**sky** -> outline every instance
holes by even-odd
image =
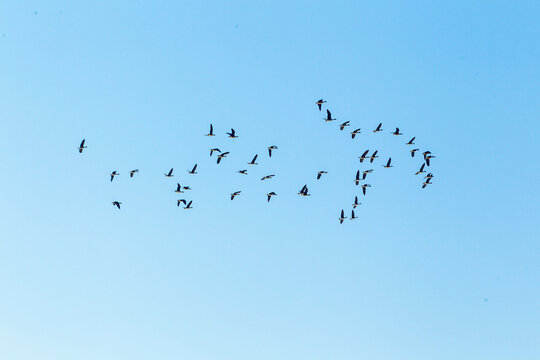
[[[0,7],[0,359],[37,359],[263,359],[540,359],[540,194],[538,187],[540,48],[540,5],[535,1],[376,1],[86,1],[1,1]],[[421,190],[420,157],[411,158],[405,143],[415,135],[417,147],[436,156],[428,170],[434,174],[433,184]],[[194,201],[192,211],[176,207],[175,183],[192,186],[182,197]],[[367,196],[353,182],[356,171],[371,168]],[[349,217],[355,194],[359,196],[358,219],[338,223],[341,208]],[[321,97],[338,121],[326,123],[314,103]],[[360,164],[358,158],[367,148],[381,155],[373,164]],[[208,152],[214,146],[231,154],[218,165]],[[76,149],[84,137],[88,148],[80,155]],[[237,130],[238,140],[225,137],[230,128]],[[306,183],[311,197],[296,195]],[[269,159],[266,148],[271,144],[279,147]],[[358,127],[363,132],[353,140],[348,133]],[[352,126],[341,132],[337,125],[346,120]],[[242,194],[231,202],[228,194],[240,189]],[[246,165],[257,153],[259,166]],[[205,137],[212,122],[216,137]],[[110,183],[109,175],[114,169],[121,174]],[[392,169],[380,166],[392,156]],[[272,180],[259,181],[266,174],[276,174]],[[382,121],[383,133],[371,132]],[[186,174],[197,163],[198,175]],[[173,166],[174,178],[162,176]],[[266,202],[269,190],[279,195]],[[112,206],[114,200],[123,202],[120,210]],[[404,136],[390,135],[397,126]],[[329,172],[316,181],[318,170]],[[127,172],[141,169],[132,179]],[[247,177],[235,172],[248,168]]]

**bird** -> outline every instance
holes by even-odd
[[[192,189],[188,186],[183,186],[182,189],[185,190],[190,190]]]
[[[431,181],[431,178],[428,178],[428,180],[424,182],[423,183],[422,188],[424,188],[428,185],[429,185],[433,184],[429,181]]]
[[[236,196],[240,195],[241,191],[237,191],[231,194],[231,200],[234,200],[235,196]]]
[[[318,106],[319,111],[321,111],[322,104],[327,102],[322,99],[319,99],[316,103]]]
[[[256,154],[252,160],[252,161],[247,164],[252,165],[256,165],[259,164],[255,162],[258,156],[258,154]]]
[[[412,149],[414,150],[410,150],[411,156],[412,157],[416,156],[415,155],[415,152],[419,150],[420,149]]]
[[[376,150],[372,155],[371,157],[370,155],[370,163],[373,163],[374,159],[378,157],[376,154],[378,153],[378,150]]]
[[[415,137],[413,137],[410,141],[405,144],[407,145],[413,145],[414,143]]]
[[[177,183],[177,187],[175,191],[177,193],[183,193],[181,186],[179,183]]]
[[[361,129],[359,128],[357,129],[356,129],[349,134],[351,134],[351,138],[354,139],[357,134],[360,134]]]
[[[217,152],[221,153],[221,150],[217,148],[212,148],[214,149],[210,149],[210,156],[214,155],[213,154],[213,152]]]
[[[272,174],[271,175],[267,175],[261,178],[261,180],[263,180],[270,179],[276,175]]]
[[[172,167],[168,173],[164,173],[165,177],[172,177],[175,175],[172,175],[173,171],[173,169]]]
[[[180,205],[180,203],[184,203],[185,206],[186,204],[186,200],[184,199],[180,199],[178,200],[177,201],[177,207],[181,206]]]
[[[269,158],[270,157],[272,156],[272,150],[278,149],[277,146],[271,145],[273,146],[268,147]]]
[[[363,174],[368,174],[373,172],[373,169],[368,169],[370,170],[365,170],[364,169]]]
[[[318,171],[317,174],[317,180],[319,180],[323,174],[327,174],[327,172],[325,171]]]
[[[197,166],[197,165],[196,163],[190,172],[188,169],[188,174],[197,174],[196,170]]]
[[[358,185],[360,181],[365,179],[366,175],[367,174],[363,174],[363,177],[364,178],[360,179],[360,170],[357,170],[356,176],[354,181],[356,185]]]
[[[298,195],[305,196],[310,196],[310,194],[308,194],[308,192],[307,183],[306,186],[305,184],[299,192]]]
[[[382,166],[386,168],[390,168],[392,167],[391,162],[391,156],[388,160],[386,165],[384,165]]]
[[[384,130],[380,127],[382,127],[382,123],[379,123],[379,124],[375,130],[373,130],[374,133],[383,131]]]
[[[130,177],[133,177],[135,173],[139,172],[139,169],[136,169],[129,171],[130,175]]]
[[[84,151],[82,150],[88,147],[84,146],[85,144],[85,140],[84,138],[81,142],[80,146],[78,148],[79,153],[81,153]]]
[[[209,133],[204,136],[215,136],[215,134],[213,132],[213,127],[211,123],[210,125],[210,129]]]
[[[430,154],[432,153],[430,151],[426,151],[424,152],[423,153],[424,159]]]
[[[345,127],[350,126],[350,124],[349,126],[350,121],[347,121],[345,122],[340,125],[339,126],[340,130],[343,130]]]
[[[247,175],[247,170],[241,170],[237,171],[238,173],[242,174]]]
[[[362,204],[358,202],[358,198],[359,197],[355,196],[355,200],[353,204],[352,203],[353,208],[355,208],[359,205]]]
[[[112,203],[114,207],[115,206],[119,209],[120,209],[120,205],[123,203],[117,201],[113,201]]]
[[[432,173],[428,173],[424,178],[427,178],[429,180],[434,177]]]
[[[346,218],[344,214],[344,210],[342,208],[340,218],[338,219],[340,222],[341,225],[343,222]]]
[[[355,216],[354,210],[351,210],[351,215],[350,220],[353,220],[359,218]]]
[[[401,135],[403,134],[399,132],[399,128],[396,127],[396,130],[391,134],[394,135]]]
[[[362,156],[359,157],[360,161],[361,164],[365,159],[370,158],[368,157],[367,156],[367,155],[369,151],[370,150],[366,150],[362,155]]]
[[[367,187],[371,187],[371,185],[369,184],[362,184],[361,187],[362,187],[363,195],[366,195],[366,191]]]
[[[186,207],[183,208],[185,209],[193,209],[193,207],[191,207],[191,205],[193,201],[192,200],[188,202]]]
[[[427,165],[430,166],[430,159],[437,157],[432,155],[427,155],[426,157],[425,155],[425,160]]]
[[[226,134],[230,136],[227,137],[231,138],[235,138],[239,137],[235,135],[235,131],[232,127],[231,129],[231,132],[227,132]]]
[[[277,194],[275,192],[271,192],[267,194],[267,202],[269,202],[272,196],[276,196]]]
[[[416,172],[415,175],[422,174],[420,173],[425,173],[424,169],[425,165],[426,164],[422,164],[419,170],[419,171]]]
[[[327,122],[336,120],[338,119],[333,119],[330,111],[327,108],[326,112],[327,110],[327,116],[326,118],[322,118]]]
[[[111,183],[116,175],[117,176],[121,174],[117,173],[117,171],[113,171],[110,175],[111,177],[111,181],[110,179]]]
[[[217,164],[219,164],[222,158],[224,158],[230,153],[228,152],[223,152],[225,153],[218,154],[217,160]]]

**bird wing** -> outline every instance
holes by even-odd
[[[426,163],[429,167],[430,165],[430,159],[428,158],[426,158]]]
[[[213,134],[213,126],[214,125],[210,124],[210,134]]]
[[[192,172],[195,172],[197,167],[197,164],[195,164],[192,170]]]
[[[391,162],[391,158],[390,157],[387,163],[387,166],[390,166]]]
[[[381,123],[377,126],[376,130],[380,130],[380,129],[382,125],[382,123]]]
[[[327,118],[330,119],[331,119],[331,113],[327,108]]]
[[[270,148],[268,148],[269,157],[273,156],[272,155],[272,149]]]
[[[420,170],[421,171],[423,171],[425,166],[425,164],[422,164]]]
[[[187,207],[190,207],[193,201],[191,200],[187,205]]]
[[[366,150],[362,155],[362,157],[364,157],[368,154],[369,150]]]
[[[168,176],[171,176],[173,171],[173,168],[171,168],[168,174]]]
[[[217,164],[219,164],[221,160],[221,157],[218,157],[217,160]]]
[[[320,173],[318,173],[317,176],[317,180],[320,179],[322,174]]]
[[[344,218],[344,211],[342,208],[341,213],[341,218]]]
[[[321,111],[322,104],[320,103],[317,104],[318,106],[319,111]]]
[[[363,195],[366,195],[366,187],[362,187]]]
[[[359,175],[360,171],[358,169],[356,175],[356,180],[359,180]]]
[[[83,148],[85,143],[85,139],[83,139],[80,145],[80,148]]]
[[[231,136],[233,136],[234,138],[235,134],[235,130],[231,128]]]
[[[256,160],[258,156],[258,154],[256,154],[252,160],[251,163],[255,163]]]

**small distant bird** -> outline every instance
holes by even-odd
[[[391,134],[394,135],[401,135],[403,134],[399,132],[399,128],[396,127],[396,130]]]
[[[424,169],[425,165],[426,164],[422,164],[419,170],[419,171],[416,172],[415,175],[422,174],[420,173],[425,173]]]
[[[355,196],[355,200],[353,204],[352,203],[353,208],[355,208],[359,205],[362,204],[358,202],[358,198],[359,197]]]
[[[267,194],[267,202],[269,202],[272,196],[276,196],[277,194],[275,192],[271,192]]]
[[[210,125],[210,129],[209,133],[204,136],[215,136],[215,134],[213,132],[213,127],[211,123]]]
[[[263,180],[270,179],[276,175],[272,174],[270,175],[268,175],[261,178],[261,180]]]
[[[354,139],[356,135],[361,133],[361,129],[359,128],[357,129],[356,129],[349,134],[351,134],[351,138]]]
[[[133,177],[135,173],[139,172],[139,169],[133,169],[135,170],[132,170],[128,173],[130,173],[130,177]]]
[[[239,170],[238,173],[242,174],[247,175],[247,170]]]
[[[182,189],[185,190],[190,190],[192,189],[188,186],[183,186]]]
[[[355,216],[354,210],[351,210],[351,215],[350,220],[353,220],[359,218]]]
[[[437,157],[432,155],[427,155],[426,157],[425,155],[425,160],[427,165],[430,166],[430,159]]]
[[[221,159],[226,157],[229,153],[230,152],[223,152],[225,153],[218,154],[217,160],[217,164],[219,164],[221,161]]]
[[[184,203],[185,206],[187,204],[185,199],[180,199],[178,200],[177,201],[177,207],[181,206],[180,205],[180,203]]]
[[[327,174],[327,172],[325,171],[318,171],[317,176],[317,180],[319,180],[323,174]]]
[[[240,195],[241,191],[237,191],[231,194],[231,200],[234,200],[235,197],[239,195]]]
[[[386,168],[390,168],[392,167],[391,162],[391,156],[388,160],[386,165],[384,165],[382,166]]]
[[[191,207],[191,205],[193,201],[192,200],[188,202],[186,207],[183,208],[185,209],[193,209],[193,207]]]
[[[327,122],[336,120],[338,119],[332,118],[331,112],[327,109],[326,112],[327,110],[327,116],[326,118],[322,118]]]
[[[366,150],[359,158],[360,159],[360,163],[362,163],[365,159],[370,158],[367,155],[369,151],[370,150]]]
[[[350,126],[350,124],[349,126],[350,121],[347,121],[345,122],[340,125],[339,126],[340,130],[344,130],[345,127]]]
[[[363,174],[363,176],[361,180],[360,177],[360,170],[357,170],[356,176],[354,181],[356,185],[358,185],[360,181],[365,180],[366,176],[366,174]]]
[[[255,162],[258,156],[258,154],[256,154],[252,160],[252,161],[247,164],[252,165],[256,165],[259,164]]]
[[[427,156],[431,154],[431,152],[430,151],[425,151],[423,154],[425,160]]]
[[[111,177],[111,181],[110,179],[111,183],[116,175],[117,176],[121,174],[117,173],[117,171],[113,171],[110,175]]]
[[[413,145],[414,143],[415,137],[413,137],[410,141],[405,144],[407,145]]]
[[[273,146],[268,147],[269,158],[270,157],[272,156],[272,150],[278,149],[277,146],[271,145]]]
[[[197,174],[196,169],[197,169],[197,165],[196,163],[190,172],[188,169],[188,174]]]
[[[424,188],[428,185],[429,185],[433,184],[429,181],[431,181],[431,178],[428,178],[428,180],[424,182],[423,183],[422,188]]]
[[[305,196],[310,196],[310,194],[308,194],[308,190],[307,185],[304,185],[300,191],[299,191],[298,195]]]
[[[370,170],[365,170],[364,169],[363,174],[368,174],[373,172],[373,169],[368,169]]]
[[[172,167],[168,173],[164,173],[165,177],[172,177],[175,175],[172,175],[173,171],[173,169]]]
[[[218,148],[212,148],[214,149],[210,149],[210,156],[214,155],[213,154],[213,152],[217,152],[221,153],[221,150]]]
[[[183,193],[181,186],[178,182],[177,185],[177,187],[175,191],[175,193]]]
[[[84,146],[85,144],[85,139],[83,139],[79,147],[78,148],[79,153],[81,153],[84,151],[82,150],[88,147]]]
[[[230,136],[227,137],[231,138],[235,138],[239,137],[235,135],[235,130],[231,128],[231,132],[227,132],[226,134]]]
[[[370,155],[370,163],[373,163],[374,159],[378,157],[376,154],[378,153],[378,150],[376,150],[372,155],[371,157]]]
[[[425,177],[426,178],[429,180],[433,178],[434,177],[432,173],[428,173]]]
[[[346,218],[348,218],[344,215],[344,211],[342,208],[340,218],[338,219],[340,222],[341,225]]]
[[[371,187],[371,185],[369,184],[362,184],[361,187],[362,187],[363,195],[366,195],[366,191],[367,187]]]
[[[316,103],[318,106],[319,111],[321,111],[322,104],[327,102],[322,99],[319,99]]]
[[[382,123],[379,123],[379,124],[375,130],[373,130],[374,133],[383,131],[384,130],[380,127],[382,127]]]
[[[411,156],[412,157],[416,156],[415,155],[415,152],[419,150],[420,149],[412,149],[414,150],[410,150]]]
[[[117,201],[113,201],[112,203],[114,207],[115,206],[119,209],[120,209],[120,205],[123,203]]]

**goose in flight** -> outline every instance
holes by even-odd
[[[229,153],[230,152],[223,152],[225,153],[218,154],[217,157],[217,163],[218,165],[221,161],[221,159],[226,157]]]
[[[299,192],[298,195],[305,196],[310,196],[310,194],[308,192],[307,184],[306,186],[305,184]]]
[[[177,187],[175,191],[175,193],[183,193],[181,185],[178,183],[177,182]]]
[[[414,150],[410,150],[411,156],[412,157],[414,158],[415,154],[415,152],[419,150],[420,149],[412,149]]]
[[[430,166],[430,159],[437,157],[432,155],[427,155],[426,157],[425,155],[425,160],[427,165]]]
[[[382,127],[382,123],[379,123],[379,124],[375,130],[373,130],[374,133],[383,131],[384,130],[380,127]]]
[[[182,189],[185,190],[191,190],[190,186],[183,186]]]
[[[247,175],[247,170],[243,169],[245,170],[242,170],[236,171],[241,174]]]
[[[350,126],[350,124],[349,126],[350,121],[347,121],[345,122],[340,125],[339,126],[340,130],[344,130],[345,127]]]
[[[231,132],[227,132],[226,134],[230,136],[227,137],[231,138],[235,138],[239,137],[235,135],[235,131],[232,127],[231,129]]]
[[[362,187],[363,195],[366,195],[366,191],[367,187],[371,187],[371,185],[369,184],[362,184],[361,187]]]
[[[419,171],[416,172],[415,175],[422,174],[420,173],[425,173],[424,169],[425,165],[426,164],[422,164],[419,170]]]
[[[272,196],[276,196],[277,194],[275,192],[271,192],[267,194],[267,202],[269,202]]]
[[[272,150],[278,149],[277,146],[271,145],[273,146],[268,147],[269,158],[270,157],[272,156]]]
[[[186,207],[183,208],[185,209],[193,209],[193,207],[191,207],[191,205],[193,201],[192,200],[188,202]]]
[[[172,175],[173,171],[173,169],[172,167],[168,173],[164,173],[165,177],[172,177],[175,175]]]
[[[247,164],[252,165],[256,165],[259,164],[255,162],[258,156],[258,154],[256,154],[252,160],[252,161]]]
[[[346,218],[348,218],[344,215],[344,211],[342,208],[340,218],[338,219],[340,222],[341,225]]]
[[[429,185],[433,184],[429,181],[431,181],[431,178],[429,178],[424,182],[423,183],[422,188],[424,188],[428,185]]]
[[[317,174],[317,180],[319,180],[323,174],[327,174],[327,172],[325,171],[318,171]]]
[[[359,128],[357,129],[356,129],[349,134],[351,134],[351,138],[354,139],[356,135],[361,133],[361,129]]]
[[[231,200],[234,200],[235,197],[239,195],[240,195],[241,191],[237,191],[231,194]]]
[[[111,183],[116,175],[117,176],[121,174],[117,173],[117,171],[113,171],[110,175],[111,177],[111,181],[110,179]]]
[[[431,154],[431,152],[429,151],[425,151],[424,153],[423,151],[424,160],[425,160],[427,156]]]
[[[139,172],[139,169],[136,169],[129,171],[130,175],[130,177],[133,177],[135,173]]]
[[[276,175],[272,174],[271,175],[267,175],[261,178],[261,180],[263,180],[270,179]]]
[[[338,119],[332,118],[331,112],[327,109],[326,112],[327,110],[327,117],[323,119],[327,122],[336,120]]]
[[[358,202],[358,198],[359,197],[355,196],[355,200],[353,204],[352,203],[353,208],[355,208],[359,205],[362,204]]]
[[[365,159],[370,158],[367,155],[369,151],[370,150],[366,150],[362,155],[362,156],[359,157],[360,161],[361,164]]]
[[[211,123],[210,125],[210,129],[209,133],[204,136],[215,136],[215,134],[213,132],[213,127]]]
[[[357,170],[356,177],[354,181],[356,185],[358,185],[360,181],[365,180],[367,174],[363,173],[363,175],[361,179],[360,176],[360,170]]]
[[[319,111],[321,111],[322,104],[327,102],[322,99],[319,99],[316,103],[316,104],[318,107]]]
[[[399,128],[396,127],[396,130],[391,134],[394,135],[401,135],[403,134],[399,132]]]
[[[188,174],[197,174],[196,169],[197,169],[197,165],[196,163],[190,172],[188,169]]]
[[[405,144],[407,145],[414,145],[414,143],[415,137],[414,137],[410,140],[408,140],[410,141]]]
[[[214,149],[210,149],[210,156],[214,155],[213,154],[213,152],[217,152],[221,153],[221,150],[218,148],[212,148]]]
[[[119,209],[120,209],[120,205],[123,203],[117,201],[113,201],[112,203],[114,207],[115,206]]]
[[[355,216],[354,210],[351,210],[351,215],[350,220],[353,220],[359,218]]]
[[[180,199],[178,200],[177,201],[177,207],[181,206],[180,205],[180,203],[184,203],[185,206],[187,204],[185,199]]]
[[[378,157],[376,154],[378,153],[378,150],[376,150],[370,157],[370,163],[373,163],[374,159]]]
[[[382,166],[386,168],[390,168],[392,167],[391,162],[391,156],[388,160],[386,165],[384,165]]]
[[[81,153],[84,151],[82,150],[88,147],[84,146],[85,144],[85,139],[83,139],[79,147],[78,148],[79,153]]]

